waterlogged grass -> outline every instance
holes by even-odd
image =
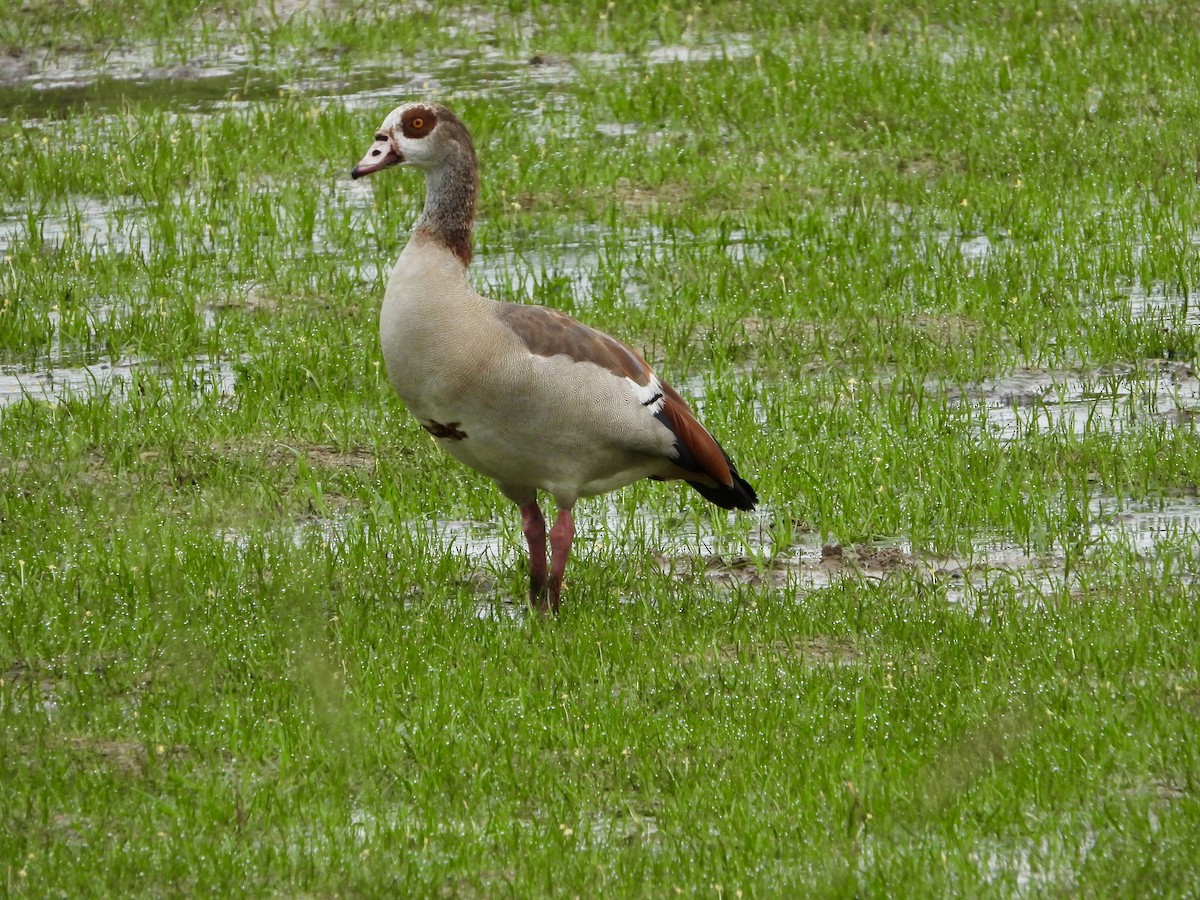
[[[174,3],[32,4],[0,20],[0,259],[0,883],[9,894],[644,895],[1190,894],[1200,890],[1200,631],[1195,613],[1199,468],[1196,316],[1200,38],[1194,11],[1175,3],[842,3],[472,8],[447,4],[226,4],[199,17]],[[394,103],[426,92],[450,102],[474,130],[484,171],[475,277],[495,297],[556,305],[631,342],[692,400],[764,498],[759,515],[727,516],[680,489],[646,483],[582,505],[562,618],[524,616],[519,522],[493,486],[439,454],[387,387],[377,343],[377,310],[387,273],[423,197],[415,174],[395,171],[355,184],[347,172]]]

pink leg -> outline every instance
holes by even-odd
[[[520,506],[523,531],[529,547],[530,573],[530,605],[540,610],[544,610],[546,606],[547,574],[546,543],[546,522],[536,501]]]
[[[567,508],[558,511],[555,523],[550,532],[551,566],[549,581],[549,604],[552,611],[557,614],[560,604],[565,570],[570,553],[574,534],[574,523],[571,509]]]

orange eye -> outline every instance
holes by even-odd
[[[410,125],[413,129],[418,130],[422,129],[425,123],[423,118],[417,117],[411,120]]]

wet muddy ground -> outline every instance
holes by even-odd
[[[920,549],[901,538],[843,545],[806,530],[803,525],[784,530],[773,528],[773,512],[766,508],[759,524],[744,530],[733,516],[718,530],[641,515],[635,522],[604,498],[580,505],[576,542],[602,551],[607,543],[627,547],[629,534],[636,531],[647,549],[647,562],[667,574],[679,577],[699,576],[730,591],[740,586],[767,587],[798,595],[847,581],[880,581],[897,577],[922,581],[946,602],[972,609],[998,583],[1006,584],[1034,605],[1050,595],[1067,595],[1078,588],[1081,567],[1094,552],[1118,548],[1151,558],[1165,547],[1186,548],[1190,556],[1200,555],[1200,497],[1131,504],[1111,497],[1097,497],[1090,506],[1091,525],[1083,547],[1059,548],[1040,553],[998,536],[980,536],[968,551],[945,555]],[[442,552],[466,558],[470,573],[466,584],[477,599],[480,617],[521,619],[526,611],[520,597],[513,598],[497,580],[496,573],[522,569],[527,557],[514,510],[501,509],[492,521],[434,520],[406,525]],[[315,539],[335,545],[344,540],[348,530],[357,527],[351,510],[328,517],[310,516],[292,531],[295,541]],[[372,466],[370,455],[353,453],[345,465]],[[780,535],[788,535],[790,542],[780,544]],[[624,602],[640,602],[635,595]]]
[[[413,90],[436,92],[444,83],[485,82],[490,91],[515,92],[536,104],[555,106],[570,101],[554,89],[575,79],[580,68],[619,69],[629,61],[616,54],[510,59],[496,53],[468,56],[443,52],[405,61],[405,67],[304,66],[299,77],[288,64],[257,65],[238,49],[196,60],[167,60],[150,47],[131,47],[96,56],[71,52],[9,56],[0,65],[0,120],[15,110],[41,109],[47,117],[86,107],[93,116],[118,115],[126,102],[149,99],[195,122],[232,106],[246,106],[285,94],[372,110]],[[684,534],[651,521],[640,524],[651,533],[665,571],[701,567],[711,581],[728,584],[769,582],[799,589],[817,589],[845,577],[880,579],[907,572],[940,586],[952,601],[967,602],[973,586],[1000,574],[1050,585],[1062,568],[1061,558],[1033,556],[1003,539],[981,539],[966,556],[938,557],[919,552],[900,539],[844,547],[801,532],[791,546],[773,546],[768,528],[729,542],[707,534]],[[1191,364],[1148,360],[1138,365],[1056,369],[1021,367],[976,384],[933,387],[947,406],[970,406],[987,437],[1007,441],[1038,433],[1119,432],[1148,425],[1189,425],[1200,411],[1200,378]],[[655,265],[679,251],[679,239],[649,224],[641,235],[615,237],[591,225],[576,233],[531,235],[526,246],[488,246],[475,258],[474,277],[484,291],[520,300],[550,291],[566,292],[574,304],[588,305],[597,271],[605,267],[609,251],[634,265],[622,278],[626,303],[644,305],[651,290],[638,273],[638,263]],[[152,252],[146,222],[152,211],[137,203],[77,196],[32,208],[11,200],[0,209],[0,255],[22,242],[35,241],[52,253],[67,241],[120,254]],[[63,347],[55,340],[50,353],[34,363],[0,360],[0,407],[26,398],[48,402],[97,397],[120,403],[138,371],[164,372],[161,364],[133,356],[116,360]],[[1134,508],[1100,497],[1093,499],[1092,539],[1124,541],[1146,551],[1159,539],[1192,538],[1200,521],[1200,500],[1179,497],[1157,507]],[[511,563],[521,555],[510,527],[491,523],[451,522],[433,526],[433,540],[480,563]],[[1200,311],[1185,298],[1133,284],[1119,297],[1096,300],[1097,312],[1116,310],[1134,320],[1179,320],[1190,326],[1200,325]],[[638,62],[653,65],[744,57],[754,52],[749,38],[726,35],[703,46],[652,45]],[[235,394],[238,388],[234,362],[199,357],[183,363],[180,389]],[[1010,250],[1005,234],[939,233],[933,242],[977,267]],[[722,250],[738,262],[761,262],[774,236],[735,231],[719,236]],[[340,180],[336,209],[363,209],[374,201],[368,185]],[[610,122],[596,128],[608,138],[648,137],[641,123]],[[461,27],[486,31],[496,23],[479,11]],[[686,392],[702,401],[703,376],[680,382]],[[609,508],[592,538],[600,542],[615,525]],[[337,540],[339,522],[303,526]],[[359,272],[365,281],[379,281],[383,271]],[[114,310],[98,306],[92,313],[100,322]],[[217,311],[207,308],[204,327],[213,327]],[[322,235],[318,222],[313,243],[318,253]],[[718,236],[695,235],[688,240],[704,243]],[[897,206],[890,211],[899,220],[909,212]],[[27,126],[37,129],[40,119],[26,117]]]
[[[337,41],[265,51],[214,12],[204,38],[0,58],[0,112],[15,146],[0,159],[13,184],[44,184],[45,197],[0,197],[0,263],[18,276],[0,295],[0,420],[12,426],[4,503],[29,525],[0,563],[7,653],[0,661],[8,838],[11,883],[63,895],[144,872],[148,891],[218,893],[232,884],[300,894],[366,891],[389,882],[429,895],[528,894],[553,882],[586,896],[658,878],[664,893],[881,892],[906,878],[978,892],[1122,890],[1166,859],[1189,873],[1196,682],[1189,581],[1200,558],[1200,509],[1192,450],[1199,404],[1189,143],[1161,112],[1194,86],[1165,41],[1111,61],[1088,41],[1123,45],[1164,10],[1067,10],[1028,1],[1028,32],[1006,13],[1002,30],[901,16],[878,28],[828,4],[819,31],[744,35],[691,26],[708,12],[667,9],[626,52],[540,53],[535,16],[457,7],[449,17],[420,0],[402,11],[437,20],[438,36],[405,57],[382,45],[374,61],[339,64]],[[419,93],[467,106],[488,169],[472,278],[489,295],[562,307],[636,345],[703,415],[764,498],[755,515],[725,515],[678,486],[645,486],[581,502],[564,616],[541,627],[524,605],[526,552],[516,509],[436,454],[388,390],[377,353],[377,297],[421,192],[416,178],[354,183],[347,172],[383,110]],[[59,176],[65,133],[90,133],[87,178]],[[246,14],[286,19],[329,0],[277,0]],[[102,880],[114,854],[92,846],[97,827],[119,834],[120,870]],[[1027,63],[1007,43],[1026,34],[1048,64]],[[128,161],[161,145],[161,171]],[[122,183],[97,181],[123,153]],[[176,166],[175,135],[198,150]],[[622,49],[585,29],[581,45]]]

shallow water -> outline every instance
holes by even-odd
[[[0,216],[0,254],[6,253],[22,241],[33,240],[45,250],[59,249],[69,240],[75,240],[85,247],[96,249],[103,248],[114,253],[139,252],[147,257],[151,251],[149,231],[144,225],[146,209],[118,201],[81,196],[67,199],[54,207],[38,209],[35,215],[8,213]]]
[[[1091,510],[1095,520],[1090,529],[1094,540],[1106,540],[1125,544],[1142,554],[1153,554],[1163,542],[1189,545],[1200,555],[1200,497],[1174,497],[1156,501],[1129,502],[1113,497],[1101,497],[1092,501]]]
[[[115,363],[104,357],[89,365],[72,367],[58,366],[31,368],[0,364],[0,407],[26,399],[51,402],[105,396],[117,400],[124,400],[137,371],[150,371],[168,378],[170,369],[135,357]],[[187,388],[196,393],[215,393],[232,396],[235,389],[234,362],[199,356],[191,361],[185,376],[187,384],[174,384],[176,388]]]
[[[903,537],[844,546],[813,532],[793,531],[786,545],[778,544],[769,508],[750,516],[726,514],[724,519],[690,515],[669,518],[621,508],[617,496],[610,495],[581,503],[577,510],[576,553],[603,552],[612,545],[631,558],[649,559],[663,572],[683,578],[699,575],[719,586],[768,585],[797,597],[846,581],[878,582],[896,576],[916,577],[937,588],[944,601],[973,610],[982,596],[998,583],[1015,586],[1030,602],[1079,587],[1079,566],[1069,571],[1061,549],[1039,554],[1001,535],[981,533],[968,550],[955,554],[938,554],[919,549]],[[524,573],[526,550],[515,508],[499,504],[492,520],[426,520],[410,522],[410,530],[423,536],[436,551],[464,556],[473,572],[469,577],[480,618],[501,621],[521,619],[525,611],[525,596],[506,596],[499,590],[493,573],[517,569]],[[1181,497],[1158,503],[1131,503],[1105,496],[1091,501],[1088,547],[1110,545],[1150,558],[1165,544],[1191,547],[1194,555],[1200,555],[1200,497]],[[353,515],[310,520],[294,528],[293,539],[299,543],[314,535],[329,543],[344,541],[349,530],[362,527]]]
[[[1012,439],[1031,432],[1053,432],[1080,435],[1090,432],[1119,433],[1132,428],[1164,423],[1172,426],[1190,422],[1200,411],[1200,378],[1190,365],[1159,360],[1148,360],[1138,366],[1122,365],[1100,369],[1075,371],[1023,369],[970,386],[961,392],[961,401],[979,408],[989,434],[1001,439]]]
[[[717,247],[734,261],[759,261],[764,257],[767,237],[751,235],[738,228],[725,235],[714,232],[667,236],[659,227],[648,225],[623,232],[618,243],[611,231],[592,225],[557,233],[539,233],[527,237],[520,247],[482,248],[473,261],[469,276],[479,293],[520,300],[538,298],[543,291],[561,286],[569,289],[574,304],[586,307],[593,302],[597,281],[619,266],[622,301],[633,306],[643,306],[652,301],[646,269],[672,259],[682,248]]]
[[[1137,321],[1149,321],[1170,323],[1193,328],[1200,328],[1200,303],[1180,294],[1169,294],[1161,284],[1153,286],[1148,290],[1139,283],[1126,289],[1118,303],[1127,303],[1131,318]]]
[[[580,64],[611,71],[623,69],[636,61],[658,65],[707,62],[714,60],[748,58],[756,52],[751,36],[737,33],[731,33],[718,38],[686,44],[663,44],[652,42],[641,56],[635,58],[627,55],[601,52],[586,53],[579,56]]]
[[[445,50],[404,59],[402,66],[393,62],[348,66],[299,60],[283,60],[268,64],[255,64],[238,48],[212,53],[206,50],[204,59],[162,61],[151,46],[138,46],[108,53],[102,60],[91,54],[62,54],[52,59],[21,58],[0,67],[0,122],[19,111],[25,123],[60,117],[85,108],[95,117],[120,111],[129,103],[151,103],[167,111],[203,113],[273,99],[282,93],[334,102],[351,109],[382,108],[418,94],[455,92],[458,96],[503,92],[507,98],[537,106],[554,86],[576,78],[575,66],[565,61],[549,65],[505,57],[497,51],[468,54]]]

